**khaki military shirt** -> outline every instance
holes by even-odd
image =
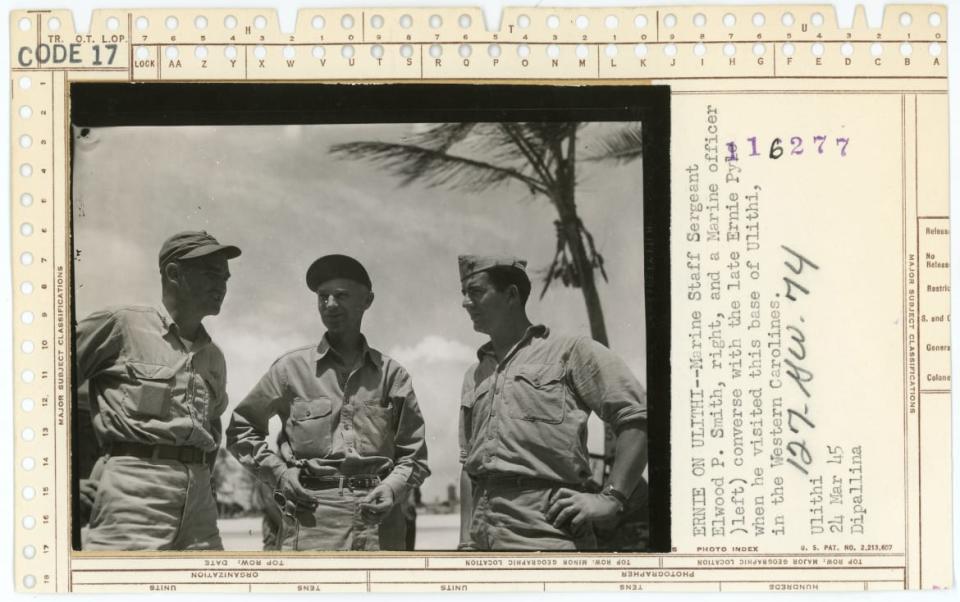
[[[149,307],[126,306],[93,313],[79,322],[76,331],[76,368],[78,384],[89,380],[89,396],[94,429],[102,445],[118,442],[194,446],[209,452],[218,448],[222,430],[220,416],[227,408],[226,369],[224,355],[201,326],[190,350],[180,337],[176,323],[165,313]]]
[[[586,337],[554,335],[543,325],[532,326],[499,364],[489,343],[478,349],[479,362],[467,370],[462,391],[460,422],[460,458],[467,472],[474,477],[503,474],[528,476],[573,484],[583,484],[591,477],[587,441],[587,419],[592,411],[615,428],[646,420],[646,400],[643,388],[621,359],[607,348]]]
[[[278,359],[236,409],[227,432],[228,447],[241,463],[257,473],[261,480],[275,487],[280,476],[290,466],[300,466],[312,474],[380,474],[396,493],[403,493],[406,487],[419,485],[428,475],[424,423],[409,376],[398,363],[363,343],[362,361],[341,384],[336,372],[342,363],[325,336],[320,343],[291,351]],[[268,446],[268,420],[279,415],[283,425],[279,438],[279,453]]]

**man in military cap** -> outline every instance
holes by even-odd
[[[203,317],[219,314],[230,275],[227,261],[240,255],[240,248],[222,244],[206,232],[187,231],[173,235],[163,243],[159,256],[163,308],[124,306],[96,312],[78,323],[76,330],[76,363],[77,385],[89,382],[89,401],[94,431],[104,453],[94,468],[89,484],[97,484],[84,550],[220,550],[222,545],[217,526],[217,510],[211,486],[211,473],[222,432],[220,418],[227,406],[225,359],[202,325]]]
[[[543,324],[533,325],[526,315],[525,304],[531,288],[523,260],[512,257],[467,255],[458,257],[463,303],[475,330],[491,337],[478,351],[479,362],[467,370],[462,391],[460,427],[462,473],[461,480],[461,550],[585,550],[598,548],[592,525],[613,520],[638,484],[646,462],[646,403],[643,388],[620,358],[588,337],[554,334]],[[586,491],[591,474],[586,443],[588,415],[593,411],[616,430],[616,458],[606,487],[599,494]]]
[[[316,294],[320,316],[327,330],[320,342],[293,350],[279,358],[235,410],[227,433],[228,447],[238,460],[274,489],[284,514],[279,537],[281,550],[402,550],[404,545],[404,520],[399,503],[409,488],[419,485],[429,473],[423,421],[409,375],[398,363],[368,345],[361,331],[362,318],[374,300],[370,277],[359,261],[345,255],[327,255],[315,261],[306,272],[307,286]],[[278,453],[268,446],[268,421],[277,414],[282,422]]]

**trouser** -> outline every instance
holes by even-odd
[[[392,550],[404,550],[405,526],[399,503],[395,505],[379,522],[365,517],[361,511],[359,502],[369,493],[368,489],[331,488],[312,492],[318,505],[313,511],[299,510],[284,513],[279,535],[280,550],[353,550],[357,551]]]
[[[83,546],[83,550],[223,550],[217,524],[218,513],[212,491],[210,470],[206,464],[187,464],[174,460],[156,460],[127,456],[102,457],[93,471],[99,482],[88,531]]]
[[[550,496],[559,488],[559,484],[553,487],[517,482],[499,483],[495,481],[478,480],[473,482],[472,493],[473,508],[470,529],[472,549],[484,551],[532,551],[593,550],[598,548],[592,525],[586,524],[572,532],[566,528],[556,528],[544,518]]]

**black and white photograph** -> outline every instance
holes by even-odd
[[[85,551],[432,551],[669,552],[669,110],[666,89],[435,85],[167,85],[152,95],[148,85],[74,84],[71,122],[73,296],[72,515],[74,549]]]

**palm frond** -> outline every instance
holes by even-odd
[[[513,168],[496,166],[486,162],[415,145],[371,141],[347,143],[334,145],[330,148],[331,154],[352,159],[374,160],[402,178],[401,185],[408,185],[415,181],[420,181],[430,187],[446,186],[473,192],[479,192],[512,180],[520,181],[530,189],[531,193],[548,193],[543,183]]]
[[[595,144],[599,147],[597,151],[588,154],[584,159],[590,161],[613,161],[619,163],[626,163],[642,157],[643,140],[641,127],[638,125],[619,130],[612,134],[599,140]]]
[[[464,122],[462,123],[443,123],[434,125],[424,132],[420,133],[413,137],[412,143],[419,146],[445,152],[449,150],[454,145],[464,140],[476,128],[477,124],[470,122]]]

